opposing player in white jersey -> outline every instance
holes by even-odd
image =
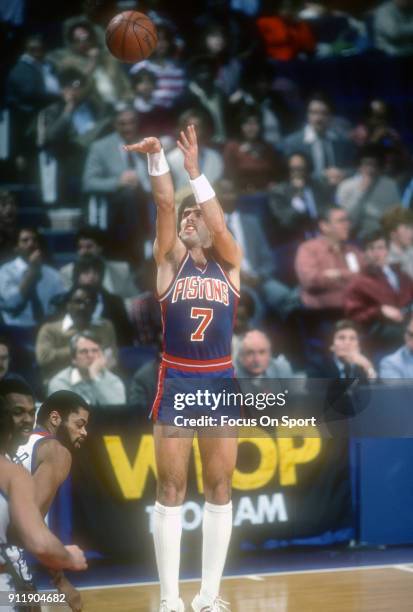
[[[36,503],[33,479],[21,466],[15,465],[5,458],[6,449],[13,431],[13,420],[4,398],[0,396],[0,590],[1,594],[12,593],[17,589],[14,583],[15,569],[9,562],[4,551],[8,545],[8,533],[11,528],[25,549],[38,558],[41,563],[47,567],[56,571],[60,571],[64,569],[75,570],[84,570],[87,566],[83,552],[76,546],[64,546],[49,530],[45,524]],[[16,608],[12,605],[0,608],[6,612],[14,612]]]
[[[89,416],[89,406],[81,396],[69,391],[60,391],[53,394],[41,405],[37,417],[37,425],[34,431],[34,404],[30,389],[20,381],[9,380],[0,382],[0,393],[5,397],[7,405],[13,417],[14,429],[9,445],[8,453],[13,462],[21,464],[34,477],[36,501],[43,516],[46,516],[57,491],[68,476],[71,468],[73,450],[79,447],[87,435],[86,428]],[[54,584],[60,592],[65,594],[68,603],[74,612],[79,612],[82,608],[82,601],[79,593],[61,572],[52,574]],[[14,546],[8,552],[23,580],[32,581],[25,562],[23,551]]]

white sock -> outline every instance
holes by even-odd
[[[153,533],[156,559],[160,583],[161,601],[166,600],[168,606],[174,608],[177,604],[179,597],[179,575],[180,553],[180,544],[182,529],[182,506],[167,507],[156,501],[153,513]]]
[[[202,579],[200,595],[207,602],[211,604],[219,594],[219,589],[232,530],[232,501],[224,505],[218,505],[205,502],[203,518],[203,540],[202,563]]]

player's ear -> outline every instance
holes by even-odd
[[[57,427],[61,424],[62,420],[60,414],[56,411],[55,410],[50,413],[49,417],[50,423],[56,427]]]

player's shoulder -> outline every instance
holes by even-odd
[[[71,452],[58,440],[51,436],[46,436],[38,439],[37,462],[47,461],[53,463],[71,461]]]

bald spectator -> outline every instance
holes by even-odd
[[[366,263],[361,272],[354,276],[346,289],[345,300],[346,315],[353,320],[362,325],[369,338],[371,346],[374,350],[391,350],[397,348],[402,343],[404,330],[403,326],[404,316],[413,307],[413,282],[398,266],[388,265],[388,247],[385,234],[381,231],[377,231],[368,236],[365,240],[365,255]]]
[[[265,378],[286,378],[294,376],[291,366],[284,355],[272,356],[272,350],[269,338],[262,332],[258,330],[251,330],[246,333],[241,343],[237,360],[236,359],[235,369],[237,377],[242,378],[258,379]]]
[[[126,400],[125,387],[120,378],[108,370],[108,364],[100,342],[91,332],[83,331],[73,336],[69,342],[72,364],[55,375],[51,380],[48,386],[48,394],[61,390],[69,390],[79,394],[90,404],[94,406],[103,405],[118,405],[125,404]]]
[[[350,224],[346,211],[336,207],[332,207],[325,210],[321,215],[319,225],[321,236],[302,243],[299,248],[296,256],[295,267],[301,290],[301,300],[306,307],[312,309],[337,310],[343,310],[345,290],[353,275],[359,271],[362,263],[362,253],[358,248],[348,243]]]
[[[377,8],[374,13],[374,21],[373,25],[375,38],[375,44],[377,48],[390,55],[395,56],[409,56],[413,54],[413,4],[412,0],[390,0]]]
[[[376,230],[380,227],[380,219],[386,211],[398,204],[400,197],[396,181],[382,174],[383,164],[383,149],[378,145],[366,145],[359,154],[359,170],[354,176],[344,180],[337,188],[337,203],[347,211],[352,224],[352,230],[354,235],[361,237]]]
[[[111,367],[116,363],[117,353],[116,337],[112,323],[104,319],[92,321],[92,316],[96,306],[96,298],[94,292],[88,288],[75,287],[68,293],[64,316],[57,321],[44,324],[40,329],[36,341],[36,359],[41,369],[44,383],[48,382],[58,371],[69,366],[71,362],[71,357],[69,341],[71,337],[80,332],[87,331],[94,333],[105,351]]]
[[[402,271],[405,272],[413,281],[413,212],[400,207],[396,207],[384,215],[381,222],[389,242],[389,246],[388,263],[392,265],[399,264]]]

